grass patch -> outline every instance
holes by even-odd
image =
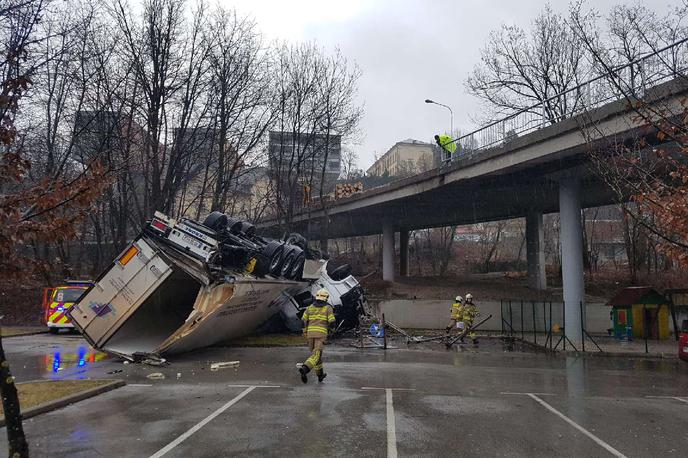
[[[44,333],[48,332],[47,327],[43,326],[10,326],[0,328],[1,335],[4,337],[8,337],[26,335],[34,334],[39,333]]]
[[[303,346],[306,342],[305,338],[300,334],[266,334],[264,335],[252,335],[243,337],[229,341],[228,344],[234,346],[245,346],[249,347],[253,346],[258,347],[270,347]]]
[[[35,381],[20,383],[16,385],[19,395],[20,405],[23,410],[51,401],[83,391],[98,387],[112,382],[112,380],[63,380],[59,381]],[[0,416],[3,416],[3,409],[0,403]]]

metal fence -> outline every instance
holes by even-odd
[[[589,350],[603,351],[587,329],[585,305],[581,302],[577,305],[580,315],[580,323],[583,338],[579,344],[575,344],[565,335],[566,321],[566,304],[562,302],[513,300],[503,299],[501,303],[501,326],[502,336],[519,339],[525,342],[529,342],[551,351],[563,350],[586,351],[586,344]]]
[[[521,136],[613,101],[630,97],[641,98],[649,88],[675,79],[688,69],[688,37],[631,62],[611,69],[603,68],[603,74],[581,84],[513,114],[482,127],[455,140],[459,147],[458,158],[473,157],[482,151],[503,146]]]

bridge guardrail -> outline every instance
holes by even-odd
[[[628,63],[614,68],[608,72],[529,107],[491,123],[454,140],[458,144],[457,153],[458,158],[473,157],[481,151],[504,145],[516,138],[616,100],[622,99],[626,96],[642,97],[648,89],[681,76],[683,71],[688,70],[688,37]],[[564,115],[556,115],[563,110]]]

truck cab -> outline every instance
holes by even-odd
[[[66,312],[74,305],[74,303],[94,284],[89,281],[65,281],[63,285],[48,289],[44,301],[44,320],[51,333],[57,333],[61,329],[73,329],[74,326]]]

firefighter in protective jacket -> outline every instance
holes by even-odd
[[[480,315],[479,311],[477,307],[473,302],[473,296],[468,292],[465,297],[465,302],[462,308],[461,316],[461,320],[462,320],[466,329],[470,329],[473,324],[475,319]],[[468,335],[474,345],[478,343],[477,337],[474,331],[470,330]]]
[[[328,328],[335,323],[335,317],[332,307],[328,304],[329,294],[326,289],[321,289],[316,293],[315,302],[307,308],[302,317],[304,324],[304,333],[308,343],[311,353],[309,357],[299,369],[302,382],[307,384],[307,375],[311,370],[315,370],[319,382],[322,382],[326,376],[323,369],[322,358],[323,347],[326,341],[328,334]]]
[[[461,321],[462,311],[462,306],[463,298],[460,296],[456,296],[455,301],[452,305],[451,309],[450,322],[446,328],[447,335],[453,328],[457,327],[457,323]]]

